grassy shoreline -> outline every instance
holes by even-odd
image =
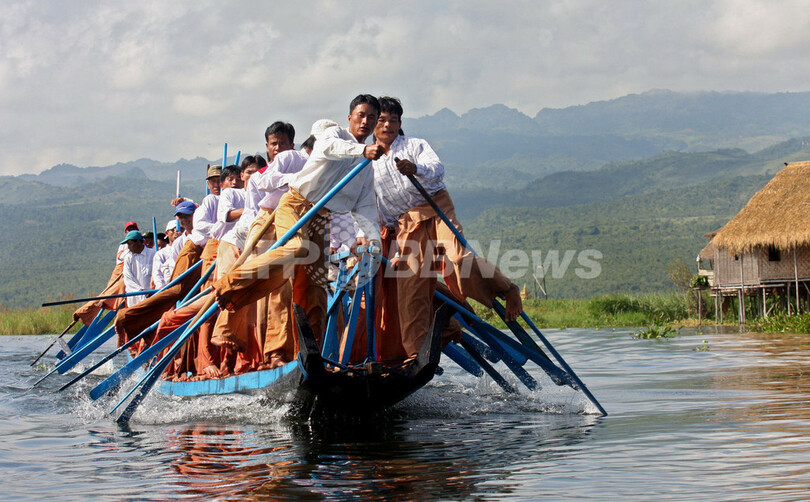
[[[550,328],[563,329],[571,327],[587,328],[634,327],[664,325],[677,327],[698,325],[696,312],[685,295],[675,292],[660,294],[634,295],[617,294],[600,296],[588,299],[526,299],[523,307],[539,328]],[[0,311],[0,335],[58,334],[71,322],[74,306],[66,306],[25,310],[12,310]],[[810,313],[797,316],[773,316],[765,320],[755,321],[749,325],[752,330],[762,332],[783,332],[810,333]],[[506,327],[495,312],[471,301],[478,315],[500,329]],[[714,324],[713,319],[704,318],[702,324]],[[70,332],[74,332],[79,328],[75,326]]]
[[[0,335],[26,335],[59,334],[72,322],[72,315],[76,307],[67,304],[67,306],[21,310],[12,310],[0,311]],[[70,333],[76,332],[82,323],[78,323],[71,329]]]

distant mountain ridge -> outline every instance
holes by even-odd
[[[764,95],[749,93],[698,93],[694,95],[659,91],[554,111],[541,110],[534,119],[503,105],[472,110],[460,116],[445,108],[432,116],[403,120],[406,133],[425,137],[437,150],[446,167],[445,179],[469,239],[503,239],[503,246],[529,250],[599,249],[603,254],[605,273],[597,280],[559,279],[555,289],[561,295],[586,296],[610,292],[660,290],[667,288],[666,265],[676,258],[690,264],[706,240],[701,235],[725,223],[786,162],[810,159],[810,114],[806,119],[801,112],[810,109],[810,93]],[[61,294],[86,295],[100,288],[109,275],[124,221],[134,220],[147,225],[153,215],[164,224],[172,216],[171,200],[177,168],[183,172],[182,194],[201,199],[205,165],[221,161],[197,158],[168,163],[143,159],[102,167],[83,168],[62,164],[37,175],[0,177],[0,212],[0,306],[30,307]],[[765,141],[765,148],[750,147]],[[641,113],[646,106],[651,118]]]
[[[743,148],[750,153],[795,137],[810,136],[810,92],[769,94],[730,92],[680,93],[661,89],[609,100],[557,109],[543,108],[533,117],[501,104],[472,109],[460,116],[446,107],[428,116],[402,119],[406,134],[427,138],[448,167],[448,180],[461,188],[488,187],[508,188],[513,175],[536,180],[553,172],[591,170],[611,162],[631,160],[649,157],[667,150],[691,152],[716,150],[723,148]],[[180,169],[184,180],[198,180],[207,163],[221,163],[220,159],[197,158],[169,163],[143,159],[101,167],[78,168],[69,164],[61,164],[36,175],[20,175],[21,179],[65,186],[73,186],[109,176],[125,176],[139,168],[149,180],[172,181]],[[503,170],[512,175],[493,178],[491,169]]]

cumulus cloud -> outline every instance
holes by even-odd
[[[289,120],[302,132],[315,120],[326,117],[345,122],[348,102],[358,91],[394,95],[403,99],[407,116],[420,116],[448,107],[460,113],[499,102],[533,116],[541,108],[574,105],[652,89],[792,91],[807,90],[805,52],[810,43],[810,17],[799,1],[730,0],[665,2],[570,0],[497,3],[481,0],[368,4],[359,0],[296,3],[235,1],[161,2],[42,2],[6,1],[0,26],[0,118],[0,174],[38,172],[60,162],[99,166],[144,157],[167,161],[199,155],[216,158],[224,141],[242,151],[262,151],[262,130],[275,119]]]

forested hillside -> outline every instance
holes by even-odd
[[[702,236],[724,224],[787,162],[810,159],[810,118],[801,112],[810,99],[810,93],[774,95],[705,93],[683,94],[658,91],[560,110],[543,110],[533,118],[501,105],[474,110],[460,116],[447,109],[428,117],[403,121],[407,132],[428,138],[445,163],[447,184],[468,237],[481,243],[482,251],[512,273],[519,285],[532,282],[531,275],[542,264],[552,297],[583,296],[612,292],[651,291],[671,289],[666,267],[677,259],[691,265],[706,241]],[[201,200],[205,165],[213,161],[199,158],[168,163],[142,159],[104,167],[80,168],[64,164],[37,175],[0,178],[0,305],[11,308],[32,307],[61,295],[85,296],[101,289],[113,268],[113,257],[126,220],[136,220],[147,230],[154,215],[161,229],[174,212],[168,202],[175,192],[175,170],[183,170],[183,194]]]

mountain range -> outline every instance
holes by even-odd
[[[458,114],[446,109],[425,117],[402,120],[406,133],[429,139],[446,166],[446,182],[468,237],[484,242],[499,240],[502,247],[541,252],[592,249],[602,252],[600,276],[586,281],[570,273],[552,280],[554,296],[581,296],[620,291],[658,291],[670,288],[665,267],[675,259],[691,262],[706,240],[701,236],[723,224],[788,161],[810,159],[810,102],[810,93],[783,93],[777,94],[654,91],[565,109],[542,109],[533,117],[499,104]],[[144,226],[156,215],[161,228],[173,212],[167,201],[174,195],[176,170],[183,172],[182,194],[201,199],[205,165],[221,161],[197,158],[166,163],[143,159],[98,167],[78,167],[63,163],[36,175],[0,177],[0,207],[5,217],[0,224],[0,304],[13,308],[33,306],[64,294],[82,296],[98,290],[108,277],[123,222],[133,218]],[[515,281],[533,280],[527,272]]]

